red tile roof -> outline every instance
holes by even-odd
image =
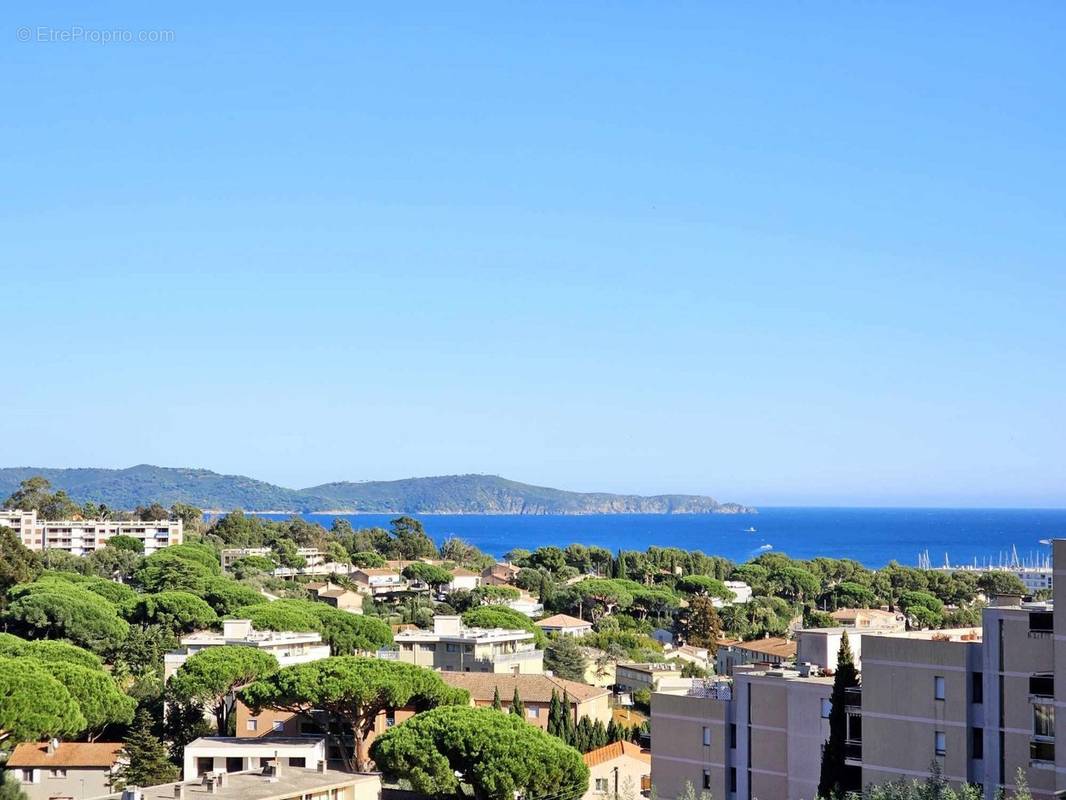
[[[590,767],[605,763],[623,756],[629,756],[645,762],[650,765],[651,761],[651,756],[649,752],[644,750],[638,745],[628,741],[618,741],[584,754],[583,759],[586,765]]]
[[[557,627],[561,628],[578,627],[590,627],[591,623],[575,617],[565,614],[557,614],[535,622],[538,627]]]
[[[8,760],[7,766],[14,768],[46,767],[50,768],[63,767],[89,767],[110,768],[115,764],[123,747],[123,743],[84,743],[62,742],[53,754],[48,754],[48,742],[26,743],[17,745]]]

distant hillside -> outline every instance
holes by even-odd
[[[648,497],[602,493],[579,493],[529,485],[490,475],[468,475],[416,478],[392,481],[341,482],[295,490],[236,475],[223,475],[208,470],[141,465],[121,470],[104,469],[0,468],[0,498],[9,496],[23,479],[36,475],[44,476],[57,488],[65,489],[77,502],[91,501],[126,510],[157,501],[167,506],[179,501],[207,509],[296,512],[339,511],[370,513],[474,514],[751,513],[755,510],[733,503],[721,503],[710,497],[694,495],[661,495]]]

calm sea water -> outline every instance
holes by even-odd
[[[438,542],[455,535],[498,557],[515,547],[531,549],[546,545],[564,546],[576,542],[616,549],[643,550],[652,545],[697,549],[741,562],[769,548],[800,558],[823,556],[852,558],[874,568],[892,560],[916,566],[919,553],[927,550],[934,564],[943,563],[946,554],[953,563],[992,560],[1009,557],[1012,547],[1023,557],[1046,554],[1049,549],[1039,543],[1043,539],[1066,536],[1066,510],[966,509],[768,508],[749,516],[702,515],[491,516],[469,515],[421,515],[426,531]],[[354,527],[386,526],[395,515],[362,514],[345,516]],[[301,516],[329,528],[334,515],[307,514]],[[756,532],[745,532],[750,525]]]

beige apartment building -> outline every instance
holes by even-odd
[[[379,651],[378,656],[443,671],[458,672],[480,672],[526,674],[543,674],[543,652],[534,647],[534,634],[524,630],[472,628],[466,627],[459,616],[435,616],[433,631],[410,629],[397,634],[394,638],[396,649]]]
[[[930,631],[861,630],[862,686],[847,693],[848,738],[844,746],[849,764],[859,770],[861,785],[925,778],[935,760],[949,782],[981,785],[986,800],[993,800],[1002,789],[1013,792],[1019,768],[1035,798],[1066,797],[1066,748],[1056,748],[1056,712],[1066,704],[1066,615],[1055,615],[1053,602],[1023,602],[1019,597],[997,597],[984,611],[981,627]],[[671,800],[682,792],[686,781],[708,788],[717,798],[811,800],[816,790],[822,745],[828,735],[832,677],[818,677],[829,665],[828,652],[838,633],[833,628],[803,644],[807,631],[800,632],[800,653],[822,662],[792,670],[735,666],[733,683],[699,684],[687,692],[652,694],[652,779],[661,798]],[[1054,576],[1066,575],[1066,539],[1053,542]]]
[[[0,526],[12,529],[18,536],[23,545],[32,551],[61,550],[77,555],[88,555],[105,546],[109,539],[117,535],[129,536],[142,542],[145,555],[150,555],[168,546],[183,543],[183,524],[180,519],[145,522],[137,520],[39,520],[36,511],[0,510]]]
[[[229,645],[253,647],[275,656],[281,667],[310,662],[330,656],[330,649],[318,632],[294,632],[256,631],[249,620],[224,620],[222,632],[212,631],[202,631],[193,633],[181,638],[179,648],[164,654],[164,678],[169,679],[190,656],[208,648]]]

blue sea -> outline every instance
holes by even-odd
[[[1022,558],[1047,555],[1048,549],[1040,540],[1066,536],[1066,509],[951,509],[806,508],[762,507],[756,515],[604,515],[578,516],[417,515],[436,542],[455,535],[498,557],[512,549],[578,543],[612,549],[643,550],[650,546],[674,546],[743,561],[769,549],[800,558],[823,556],[852,558],[874,568],[894,560],[906,565],[917,565],[919,553],[927,551],[934,565],[942,564],[946,556],[952,563],[995,562],[1009,558],[1014,548]],[[397,515],[359,514],[343,516],[355,527],[386,526]],[[336,515],[306,514],[301,516],[329,528]]]

